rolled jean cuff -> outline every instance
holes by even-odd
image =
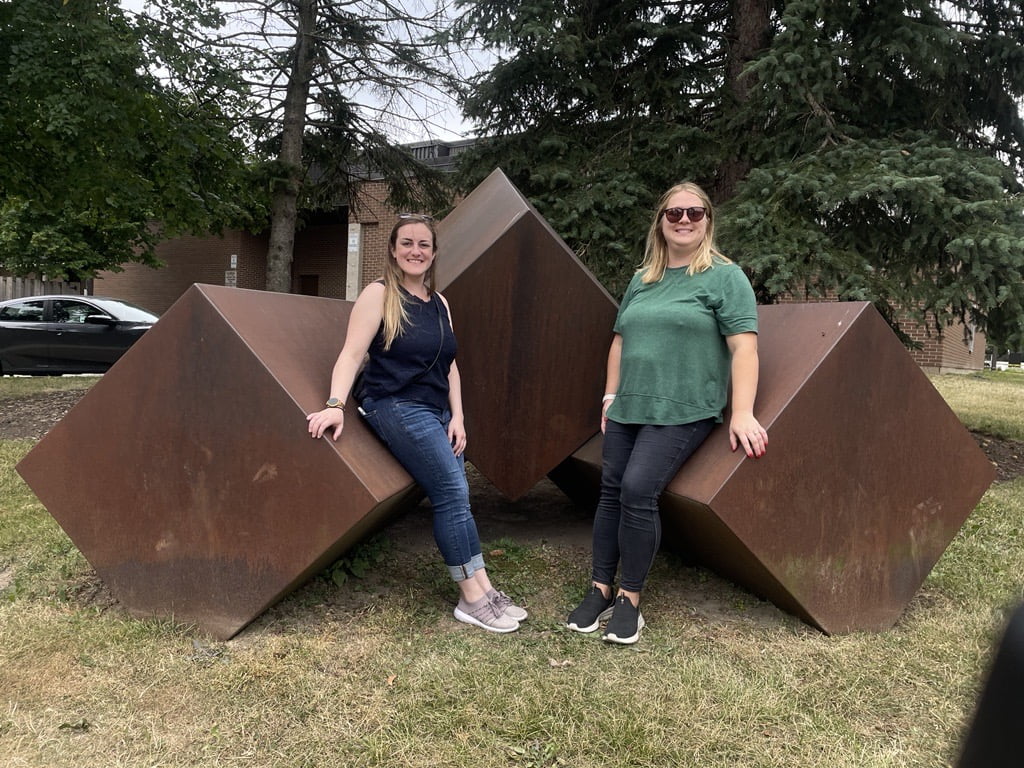
[[[447,567],[454,581],[459,582],[472,577],[476,571],[485,569],[485,563],[482,554],[478,554],[473,556],[469,562],[463,565],[451,566]]]

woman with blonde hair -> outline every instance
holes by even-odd
[[[635,644],[645,623],[639,607],[640,595],[660,544],[661,528],[658,501],[662,491],[721,419],[731,380],[732,408],[729,431],[732,450],[742,447],[749,458],[763,456],[767,446],[767,434],[753,414],[758,379],[757,310],[753,290],[741,269],[717,250],[714,240],[714,209],[708,196],[698,185],[688,182],[673,186],[662,196],[650,225],[643,262],[629,284],[619,308],[608,358],[601,424],[604,433],[601,493],[594,521],[591,589],[566,621],[570,629],[585,633],[593,632],[607,619],[603,640],[620,644]],[[612,588],[617,572],[621,577],[616,595]]]
[[[457,348],[447,300],[435,290],[434,275],[438,241],[432,217],[402,213],[391,231],[384,278],[365,287],[353,307],[344,344],[333,369],[329,397],[323,410],[307,415],[308,431],[316,439],[329,433],[335,441],[342,435],[346,413],[345,403],[366,355],[359,413],[426,493],[433,506],[433,535],[461,595],[453,614],[457,620],[500,634],[515,631],[528,614],[489,582],[476,525],[471,512],[463,457],[467,442],[463,413],[460,375],[455,359]]]

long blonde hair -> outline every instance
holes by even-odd
[[[683,182],[675,185],[665,192],[660,199],[647,235],[644,259],[638,271],[643,272],[642,283],[653,283],[661,280],[668,265],[668,247],[661,226],[661,220],[670,197],[680,192],[687,192],[698,197],[705,209],[706,226],[705,235],[688,267],[687,273],[691,275],[707,270],[712,267],[717,260],[720,264],[732,262],[718,250],[714,242],[714,229],[715,217],[712,203],[706,192],[694,182]]]
[[[393,226],[389,239],[389,247],[384,270],[384,284],[385,288],[383,314],[384,336],[384,349],[389,349],[394,340],[403,333],[409,319],[405,306],[406,298],[400,289],[404,275],[394,255],[398,233],[401,227],[411,224],[421,223],[426,225],[431,233],[435,259],[425,273],[424,284],[431,298],[434,292],[436,257],[438,246],[436,227],[432,217],[416,214],[402,214]]]

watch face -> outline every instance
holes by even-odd
[[[338,398],[331,397],[333,398],[328,399],[326,403],[327,407],[337,407],[342,403]]]

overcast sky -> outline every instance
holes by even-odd
[[[374,93],[368,88],[351,93],[352,100],[366,107],[363,111],[366,115],[378,108],[384,113],[379,121],[383,130],[396,142],[409,143],[432,140],[448,141],[469,138],[471,134],[471,125],[463,119],[460,111],[452,98],[432,89],[425,89],[420,93],[405,91],[389,94]],[[462,76],[468,76],[479,70],[479,61],[491,58],[482,54],[462,55],[458,63]],[[131,13],[140,13],[145,10],[146,0],[121,0],[121,6]],[[225,11],[236,13],[247,6],[246,0],[229,1],[221,3]],[[405,4],[411,8],[427,0],[404,0]],[[428,7],[436,5],[432,1]]]

